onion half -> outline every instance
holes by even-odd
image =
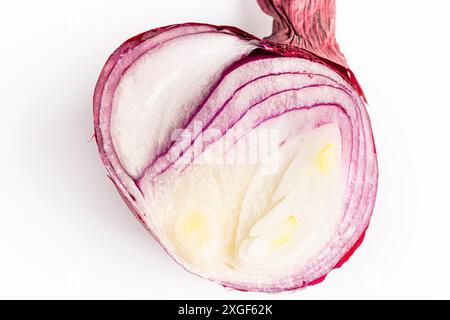
[[[264,40],[232,27],[192,23],[168,26],[143,33],[127,41],[113,53],[102,70],[94,93],[94,114],[95,134],[101,157],[109,176],[132,211],[153,236],[178,263],[191,272],[231,288],[248,291],[274,292],[297,289],[320,282],[333,269],[345,262],[362,241],[375,203],[378,173],[375,146],[362,91],[334,40],[334,1],[302,1],[260,0],[261,9],[274,16],[274,35]]]

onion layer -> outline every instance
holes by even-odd
[[[274,292],[295,289],[320,282],[334,268],[344,263],[361,242],[374,206],[377,183],[377,161],[371,128],[362,92],[334,39],[334,1],[278,1],[260,0],[262,9],[275,17],[273,36],[264,41],[235,28],[194,23],[170,26],[146,32],[127,41],[110,57],[99,78],[94,97],[95,133],[101,157],[109,176],[132,211],[172,257],[189,271],[232,288],[241,290]],[[281,18],[277,12],[287,12],[287,17]]]

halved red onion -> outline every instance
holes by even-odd
[[[260,0],[262,9],[275,17],[273,37],[263,40],[235,28],[194,23],[168,26],[146,32],[127,41],[112,54],[101,73],[94,95],[95,134],[101,157],[109,176],[132,211],[172,257],[190,272],[239,290],[275,292],[295,289],[320,282],[334,268],[346,261],[363,239],[374,206],[377,183],[377,161],[371,128],[362,92],[334,39],[334,1],[290,0]]]

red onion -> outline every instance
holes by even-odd
[[[258,0],[262,10],[274,17],[273,36],[263,40],[233,27],[193,23],[173,25],[151,30],[129,39],[113,53],[102,70],[94,94],[95,134],[101,157],[110,178],[129,207],[171,257],[190,272],[232,288],[241,290],[273,292],[292,290],[319,283],[333,268],[340,267],[361,243],[374,206],[378,176],[375,146],[362,91],[335,41],[335,0]]]

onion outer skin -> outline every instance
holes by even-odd
[[[256,37],[234,27],[195,23],[172,25],[148,31],[129,39],[124,43],[110,56],[101,73],[94,94],[94,118],[95,136],[101,158],[107,170],[108,175],[118,190],[121,196],[134,214],[155,239],[160,242],[159,237],[145,221],[145,214],[139,204],[135,193],[130,192],[130,181],[124,181],[124,172],[117,172],[117,165],[112,163],[111,158],[117,157],[105,149],[104,138],[101,128],[103,124],[101,117],[102,99],[106,91],[111,89],[104,86],[111,77],[120,80],[121,74],[116,75],[111,73],[118,63],[122,63],[122,59],[126,58],[128,52],[133,48],[156,36],[188,27],[208,29],[212,32],[229,33],[252,43],[257,47],[256,51],[264,52],[274,56],[299,58],[322,64],[342,76],[354,89],[360,96],[365,101],[363,92],[355,77],[347,65],[344,58],[335,52],[331,55],[326,57],[320,56],[312,49],[308,50],[283,43],[273,42],[279,39],[280,35],[264,40]],[[275,287],[263,288],[224,282],[220,282],[223,286],[242,291],[254,291],[275,292],[291,290],[295,290],[322,282],[328,274],[327,273],[307,283],[299,283],[295,286],[279,288]],[[333,268],[339,268],[347,261],[363,241],[368,224],[368,220],[359,236],[348,251],[343,255]],[[373,143],[373,154],[375,158],[375,164],[372,185],[375,189],[369,200],[369,211],[372,212],[375,200],[378,175],[376,160],[376,151]],[[169,250],[163,246],[164,250],[178,262]],[[258,0],[263,8],[266,4],[264,0]],[[370,125],[367,134],[372,137]],[[182,263],[182,267],[186,268]]]

